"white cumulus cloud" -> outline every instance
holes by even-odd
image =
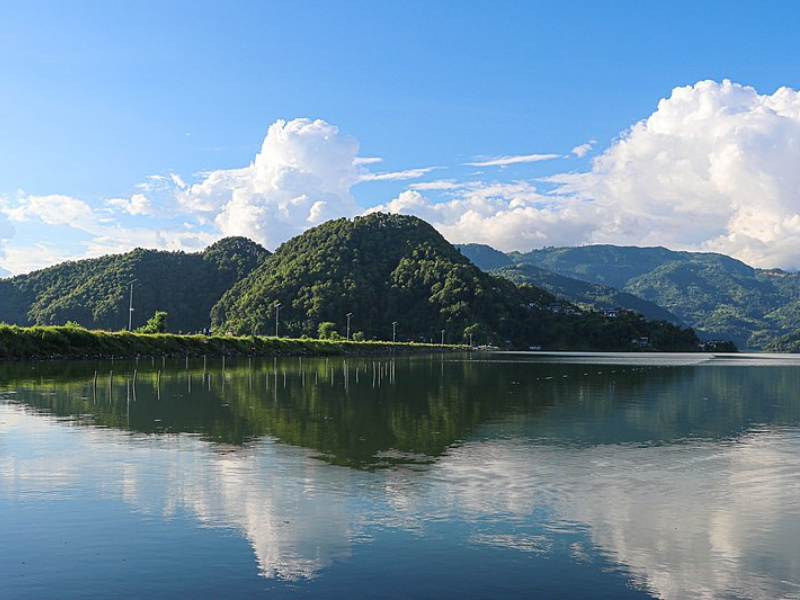
[[[576,198],[561,198],[541,194],[529,182],[485,183],[477,181],[452,190],[450,200],[434,201],[416,190],[407,190],[388,203],[374,207],[370,212],[381,211],[419,216],[430,223],[452,243],[485,243],[503,251],[526,249],[548,245],[570,245],[588,240],[600,216],[592,205]]]
[[[755,266],[800,269],[800,92],[783,87],[770,95],[759,94],[754,88],[729,82],[702,81],[692,86],[675,88],[670,97],[660,101],[653,115],[635,124],[595,159],[589,172],[565,173],[543,179],[556,188],[540,192],[530,182],[442,181],[414,184],[396,198],[373,209],[416,214],[434,224],[451,242],[484,242],[503,250],[526,250],[544,245],[572,245],[603,243],[665,246],[669,248],[723,252]],[[474,166],[499,166],[558,157],[558,155],[505,156],[467,164]],[[573,148],[571,154],[581,158],[593,148],[593,141]],[[422,193],[437,193],[431,198]]]
[[[131,215],[146,215],[151,214],[154,210],[154,206],[147,196],[141,193],[137,193],[132,195],[130,199],[118,198],[107,200],[106,204],[119,209]]]
[[[358,181],[357,159],[358,145],[354,139],[340,134],[337,128],[321,120],[297,119],[288,122],[279,120],[270,127],[261,149],[250,166],[241,169],[213,171],[205,174],[202,181],[176,189],[178,201],[189,212],[206,216],[214,222],[222,234],[246,236],[271,248],[312,226],[332,218],[355,215],[358,211],[349,189]]]
[[[660,245],[678,249],[712,250],[730,254],[754,266],[800,268],[800,93],[783,87],[771,95],[760,95],[755,89],[727,81],[706,81],[673,90],[671,97],[661,101],[653,115],[633,126],[623,137],[595,159],[590,173],[552,178],[562,184],[561,192],[592,200],[601,206],[606,217],[596,230],[592,241]]]
[[[23,221],[39,220],[47,225],[67,225],[82,229],[90,228],[96,221],[91,207],[81,200],[69,196],[53,194],[53,195],[38,195],[20,196],[16,204],[7,206],[3,211],[11,221],[25,222]]]

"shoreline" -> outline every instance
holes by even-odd
[[[123,332],[96,331],[70,326],[39,326],[25,327],[1,324],[0,329],[0,361],[27,360],[75,360],[120,359],[143,357],[187,357],[220,356],[230,357],[335,356],[404,355],[460,351],[468,351],[468,346],[454,345],[426,344],[411,342],[358,341],[281,338],[262,336],[240,336],[160,333],[154,334]]]

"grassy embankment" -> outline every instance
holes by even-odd
[[[401,353],[405,354],[460,350],[465,350],[465,346],[408,343],[337,341],[310,339],[293,339],[253,336],[190,335],[95,331],[69,326],[46,327],[42,326],[24,327],[0,324],[0,360],[23,359],[71,359],[149,356],[308,356],[363,355]]]

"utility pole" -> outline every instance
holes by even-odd
[[[352,312],[346,314],[347,321],[347,325],[346,338],[348,341],[350,338],[350,324],[353,313]]]
[[[129,315],[128,331],[132,331],[132,316],[134,311],[133,304],[133,287],[134,283],[138,281],[138,279],[134,279],[126,284],[130,286]]]
[[[278,338],[279,336],[279,317],[280,309],[283,305],[279,302],[275,302],[275,337]]]

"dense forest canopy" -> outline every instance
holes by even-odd
[[[268,334],[275,331],[276,319],[285,334],[316,336],[321,324],[334,323],[341,335],[346,335],[347,315],[351,314],[351,332],[362,334],[367,339],[392,339],[393,323],[397,323],[398,340],[438,341],[443,331],[446,342],[507,345],[524,348],[532,346],[573,348],[628,349],[643,339],[663,349],[694,349],[698,340],[693,331],[662,321],[657,324],[632,313],[613,320],[596,315],[573,312],[553,314],[550,306],[557,297],[533,285],[516,285],[505,278],[491,276],[478,268],[428,224],[417,217],[376,213],[352,220],[340,219],[322,224],[285,243],[245,279],[236,284],[211,311],[215,328],[241,334]]]
[[[272,335],[293,336],[389,340],[485,344],[518,348],[625,350],[639,347],[672,350],[695,350],[698,340],[693,330],[668,323],[670,315],[650,322],[634,311],[610,316],[583,310],[521,277],[514,281],[483,272],[430,225],[417,217],[376,213],[349,220],[344,218],[326,222],[284,243],[273,254],[245,238],[225,238],[200,253],[169,252],[138,249],[128,253],[61,264],[40,271],[0,281],[0,321],[21,325],[61,325],[73,322],[89,328],[116,330],[127,329],[133,280],[133,329],[185,332],[213,328],[215,332],[251,335]],[[491,260],[503,260],[495,253],[481,249]]]
[[[256,267],[269,253],[259,245],[247,239],[234,237],[220,240],[201,253],[170,252],[139,249],[124,254],[64,263],[46,269],[0,281],[0,321],[18,325],[62,325],[72,321],[90,328],[114,330],[127,329],[131,297],[130,282],[135,280],[133,291],[133,328],[142,327],[157,310],[169,313],[169,331],[193,331],[209,327],[209,311],[226,290]]]

